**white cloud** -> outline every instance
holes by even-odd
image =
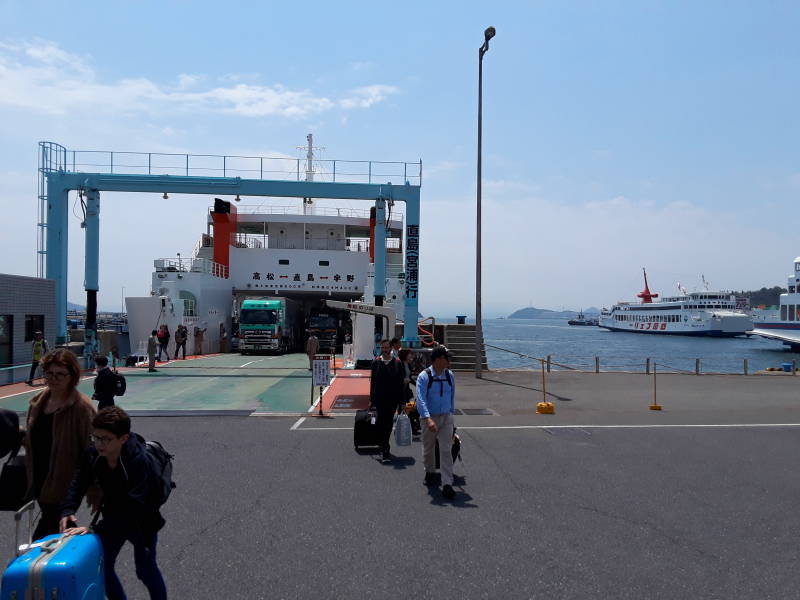
[[[268,86],[240,83],[241,76],[230,75],[232,85],[198,89],[206,77],[196,74],[178,74],[176,86],[161,85],[146,78],[132,78],[109,82],[99,81],[89,59],[65,51],[52,42],[36,41],[18,45],[0,44],[0,105],[53,115],[158,113],[186,111],[236,114],[245,117],[281,116],[291,118],[309,117],[338,107],[345,110],[370,108],[398,91],[396,87],[376,84],[357,88],[338,98],[319,95],[309,90],[291,90],[279,84]]]
[[[390,95],[398,93],[397,87],[385,85],[371,85],[352,90],[348,96],[339,100],[339,105],[343,108],[347,109],[358,108],[368,108],[376,104],[385,100]]]

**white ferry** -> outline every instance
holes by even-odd
[[[619,302],[609,310],[604,308],[601,313],[599,326],[612,331],[622,331],[654,334],[731,337],[745,334],[754,328],[752,320],[742,308],[742,303],[735,295],[723,292],[705,291],[694,293],[687,293],[684,289],[679,296],[663,298],[659,301],[652,301],[659,295],[650,292],[645,271],[645,289],[637,295],[641,302]]]
[[[792,351],[800,351],[800,256],[794,259],[792,272],[787,279],[787,292],[780,295],[779,310],[772,314],[766,311],[758,312],[759,318],[755,321],[754,334],[767,338],[778,340],[791,347]]]
[[[319,336],[321,351],[342,350],[342,341],[352,334],[354,359],[372,360],[376,315],[392,315],[384,336],[395,336],[395,321],[404,322],[409,288],[416,299],[418,234],[416,225],[407,227],[406,216],[394,202],[386,201],[385,216],[370,208],[359,210],[348,206],[320,206],[313,198],[298,198],[294,203],[279,199],[261,199],[257,205],[248,205],[237,196],[230,203],[217,197],[207,213],[207,231],[198,233],[199,240],[190,255],[155,259],[150,296],[126,298],[132,352],[144,354],[151,331],[165,324],[173,334],[179,324],[188,327],[187,354],[229,351],[231,341],[240,343],[240,350],[250,341],[245,334],[239,336],[242,305],[246,299],[284,299],[292,305],[291,317],[277,312],[269,319],[254,325],[266,332],[268,324],[278,324],[268,337],[282,337],[274,346],[300,351],[316,321],[324,322],[330,341]],[[309,134],[306,181],[313,181],[312,138]],[[383,260],[384,286],[376,290],[377,259]],[[359,313],[361,303],[379,305],[372,315]],[[334,308],[327,301],[354,303],[349,309]],[[409,176],[406,164],[400,164],[406,180]],[[416,309],[410,317],[415,325]],[[413,264],[407,256],[410,248]]]

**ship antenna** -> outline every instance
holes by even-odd
[[[306,150],[306,169],[305,174],[307,182],[314,182],[314,150],[324,150],[324,148],[318,147],[316,149],[313,145],[313,134],[309,133],[307,136],[307,145],[303,147],[297,147],[298,150]],[[303,214],[314,214],[314,208],[313,210],[314,200],[311,198],[304,198],[304,207]]]
[[[651,293],[649,289],[646,272],[646,268],[643,268],[645,286],[644,290],[637,295],[637,297],[642,299],[642,303],[652,303],[652,299],[657,297],[660,295]]]

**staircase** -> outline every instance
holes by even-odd
[[[455,371],[474,371],[475,365],[475,337],[476,333],[474,324],[446,324],[444,327],[444,344],[448,349],[452,356],[450,364],[450,368]],[[482,369],[488,370],[484,344],[482,339],[481,342]]]

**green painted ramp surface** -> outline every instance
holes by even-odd
[[[146,368],[122,370],[127,380],[127,390],[125,395],[116,399],[116,404],[127,410],[168,411],[202,411],[249,410],[263,412],[304,412],[309,408],[311,380],[307,356],[303,354],[276,356],[242,356],[237,353],[195,359],[174,361],[158,366],[156,373],[149,373]],[[0,400],[0,407],[21,411],[26,410],[31,397],[44,388],[37,387],[28,392]],[[90,396],[93,392],[93,378],[81,382],[79,390]]]

